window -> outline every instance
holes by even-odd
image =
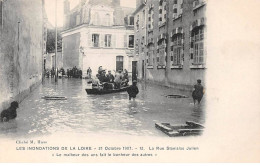
[[[134,48],[134,35],[129,35],[128,47],[130,48]]]
[[[100,21],[99,14],[97,11],[95,14],[94,12],[93,19],[93,24],[96,25],[100,25]]]
[[[130,19],[129,24],[130,25],[132,25],[133,27],[134,23],[134,17],[132,16],[130,16],[129,21]]]
[[[99,47],[99,34],[92,34],[92,46],[95,47]]]
[[[164,64],[165,66],[165,48],[161,48],[159,51],[159,65],[163,66]]]
[[[105,44],[105,47],[111,47],[111,35],[110,34],[106,34],[105,37],[105,42],[104,40]]]
[[[199,42],[201,43],[195,43],[194,46],[194,64],[200,64],[204,63],[204,47],[203,42]]]
[[[106,14],[104,18],[104,25],[106,26],[110,26],[111,25],[110,22],[110,14]]]
[[[178,34],[174,34],[176,35],[172,36],[172,40],[171,53],[171,64],[173,67],[178,66],[179,69],[183,63],[183,58],[182,60],[183,54],[183,34],[181,33]]]
[[[153,29],[153,21],[154,17],[153,19],[154,12],[152,7],[149,11],[148,20],[148,29],[149,27],[148,31],[152,31]]]
[[[181,65],[181,47],[176,47],[178,48],[174,48],[174,51],[173,54],[174,52],[173,57],[173,65]]]
[[[116,56],[116,71],[122,70],[121,71],[123,70],[123,59],[124,61],[123,56]]]
[[[162,6],[163,2],[163,0],[160,0],[159,3],[160,6]]]
[[[166,7],[166,2],[165,4],[164,0],[160,0],[159,3],[159,12],[160,16],[159,21],[159,25],[165,25],[163,23],[167,22],[166,21],[166,12],[167,14]]]
[[[177,0],[174,0],[174,4],[177,4]]]
[[[153,51],[149,51],[148,54],[148,66],[153,66]]]
[[[203,42],[204,36],[204,28],[205,27],[201,26],[197,28],[192,31],[192,37],[191,35],[192,41],[191,46],[193,46],[194,51],[193,64],[203,64],[204,62],[204,40]]]

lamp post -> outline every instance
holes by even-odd
[[[57,82],[58,73],[57,68],[57,0],[55,0],[55,82]]]

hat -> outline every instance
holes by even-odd
[[[132,81],[133,83],[137,83],[137,81],[135,80]]]

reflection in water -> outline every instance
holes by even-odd
[[[89,133],[89,132],[102,133],[106,132],[135,135],[165,136],[161,132],[154,128],[155,122],[184,123],[188,120],[204,123],[204,105],[194,107],[191,98],[174,99],[164,97],[165,95],[174,94],[181,94],[190,96],[190,92],[182,92],[169,88],[152,85],[143,83],[138,85],[140,92],[135,101],[129,101],[127,92],[104,95],[87,95],[85,89],[87,80],[75,79],[59,79],[57,84],[51,78],[45,80],[41,86],[37,88],[34,92],[21,103],[18,112],[18,117],[14,120],[7,123],[0,123],[0,136],[34,136],[50,134],[58,132]],[[62,96],[67,97],[67,100],[45,100],[40,98],[43,96]]]

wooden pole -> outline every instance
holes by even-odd
[[[57,68],[57,0],[55,0],[55,82],[57,82],[58,73]]]

